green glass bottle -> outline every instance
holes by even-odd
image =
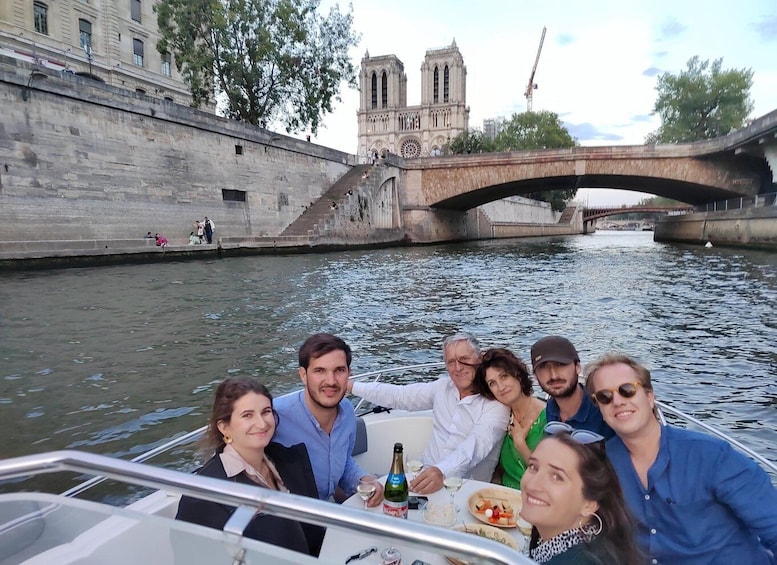
[[[408,517],[408,506],[409,486],[405,475],[403,461],[403,445],[395,442],[393,450],[393,458],[390,471],[386,481],[384,492],[383,512],[387,515],[404,518]]]

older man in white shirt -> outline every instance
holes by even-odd
[[[480,348],[476,339],[469,334],[459,333],[443,340],[443,355],[449,375],[433,382],[408,385],[394,385],[378,383],[349,382],[348,389],[355,395],[360,396],[373,403],[388,407],[413,411],[433,409],[433,434],[422,456],[425,468],[410,485],[413,492],[427,494],[441,489],[446,476],[469,477],[485,481],[490,480],[499,455],[499,448],[504,437],[509,418],[509,408],[496,401],[487,399],[477,392],[474,385],[474,376],[481,357]]]

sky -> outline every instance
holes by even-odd
[[[753,69],[754,77],[751,92],[755,118],[777,109],[777,0],[739,0],[730,2],[703,0],[546,0],[530,2],[523,0],[492,0],[443,2],[351,0],[355,31],[361,35],[359,45],[350,52],[357,73],[366,50],[372,56],[395,54],[405,65],[408,105],[421,104],[421,65],[427,49],[446,47],[455,39],[467,69],[467,103],[470,108],[469,128],[482,128],[483,120],[526,111],[525,92],[544,26],[547,30],[534,81],[533,111],[554,111],[582,146],[643,144],[645,136],[661,124],[651,113],[656,99],[657,76],[665,72],[676,74],[685,69],[689,59],[697,54],[702,60],[723,58],[723,69]],[[334,112],[326,117],[313,142],[354,154],[357,147],[358,91],[344,86]],[[632,204],[649,195],[605,189],[580,189],[576,199],[592,206]],[[350,8],[346,1],[322,0],[320,9],[325,12],[336,3],[343,12]]]

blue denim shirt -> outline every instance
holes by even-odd
[[[574,416],[565,422],[576,429],[585,429],[599,434],[608,439],[615,435],[612,429],[604,421],[599,409],[593,402],[582,386],[578,385],[583,391],[583,400],[580,407]],[[548,398],[546,405],[546,414],[548,422],[557,421],[562,421],[560,415],[560,410],[555,398]]]
[[[766,549],[777,554],[777,492],[766,473],[754,462],[720,439],[672,426],[662,426],[658,457],[648,471],[648,487],[644,488],[631,462],[630,453],[617,435],[606,443],[607,454],[617,473],[628,506],[638,521],[637,543],[649,557],[649,562],[686,565],[735,564],[761,565],[776,563],[774,555],[770,556]]]
[[[273,406],[279,415],[280,422],[272,440],[287,446],[302,443],[306,445],[312,466],[320,499],[327,500],[333,497],[337,484],[350,496],[355,493],[359,478],[368,474],[356,463],[351,455],[355,444],[356,428],[355,414],[352,404],[345,398],[340,402],[337,416],[330,435],[323,430],[304,402],[304,390],[274,399]]]

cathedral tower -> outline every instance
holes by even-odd
[[[375,152],[380,155],[387,151],[408,158],[440,155],[450,140],[468,129],[469,110],[466,106],[466,68],[455,41],[450,46],[440,49],[427,50],[421,69],[422,79],[421,105],[407,106],[407,80],[402,62],[394,55],[370,57],[368,52],[362,60],[360,78],[359,142],[358,155],[367,159]]]

